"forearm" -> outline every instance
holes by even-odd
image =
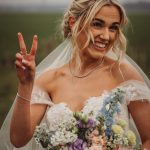
[[[148,140],[144,142],[142,146],[142,150],[150,150],[150,140]]]
[[[30,105],[30,101],[28,101],[24,100],[17,96],[13,112],[10,128],[10,137],[12,142],[16,147],[20,147],[26,144],[30,139],[32,135],[31,130],[31,124]],[[33,84],[28,85],[28,86],[19,84],[18,91],[19,95],[20,95],[26,99],[30,100],[31,98],[31,96]]]

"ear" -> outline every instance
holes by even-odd
[[[72,29],[75,23],[75,18],[71,16],[69,18],[69,25],[70,29]]]

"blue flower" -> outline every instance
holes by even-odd
[[[111,136],[111,129],[109,128],[108,127],[105,131],[106,136],[109,137]]]
[[[114,122],[112,117],[108,117],[107,119],[106,117],[106,126],[111,126]]]
[[[118,89],[115,90],[110,93],[109,94],[107,97],[105,97],[103,104],[103,106],[99,113],[97,114],[100,115],[101,113],[104,118],[106,127],[106,131],[105,132],[107,136],[110,136],[111,134],[111,126],[112,126],[114,122],[114,118],[113,120],[115,113],[120,113],[121,109],[120,111],[119,104],[117,103],[122,103],[124,99],[124,94],[125,94],[123,90],[122,92],[122,90],[118,88]]]

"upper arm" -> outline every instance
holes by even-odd
[[[147,140],[150,140],[150,103],[145,101],[134,101],[130,102],[130,103],[128,107],[129,108],[129,112],[130,112],[135,123],[141,137],[143,143],[144,142]]]
[[[139,101],[134,100],[136,101],[131,101],[129,105],[128,106],[129,112],[131,115],[133,119],[138,130],[142,140],[142,142],[146,142],[145,141],[150,139],[150,102],[149,102],[145,100],[137,100]],[[142,77],[139,73],[134,67],[129,64],[122,64],[120,65],[123,76],[124,74],[124,79],[127,80],[135,80],[144,82],[144,81]]]

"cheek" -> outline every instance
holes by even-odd
[[[86,34],[83,32],[81,32],[77,38],[77,41],[80,49],[82,49],[84,46],[87,40]]]
[[[117,38],[117,33],[111,33],[110,35],[110,39],[111,43],[114,43]]]
[[[93,29],[90,30],[90,31],[93,37],[97,37],[99,34],[99,32],[97,30]]]

